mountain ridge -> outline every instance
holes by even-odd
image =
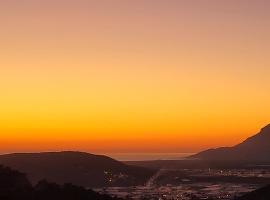
[[[260,132],[248,138],[242,142],[234,146],[230,147],[222,147],[214,149],[210,149],[188,157],[189,159],[212,160],[235,161],[270,161],[270,124],[268,124],[268,125],[261,129]]]

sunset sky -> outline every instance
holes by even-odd
[[[233,145],[256,133],[270,121],[270,0],[265,0],[0,0],[0,152],[74,150],[93,152],[194,152],[212,147]]]

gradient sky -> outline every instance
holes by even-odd
[[[211,147],[232,145],[259,131],[259,129],[270,122],[270,1],[266,0],[0,0],[0,152],[68,150],[79,150],[93,152],[194,152]]]

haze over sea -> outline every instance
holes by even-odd
[[[157,160],[179,160],[184,159],[184,158],[193,154],[195,153],[102,153],[102,154],[110,157],[120,161],[138,161]]]

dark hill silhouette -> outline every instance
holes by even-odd
[[[270,198],[270,186],[265,186],[267,187],[264,187],[249,193],[244,195],[240,197],[235,199],[236,200],[269,200]]]
[[[214,149],[207,150],[199,153],[195,155],[189,157],[189,158],[194,159],[209,160],[242,161],[252,161],[269,162],[270,160],[270,124],[265,127],[261,129],[261,131],[257,134],[249,138],[243,142],[235,146],[231,147],[225,147]]]
[[[55,183],[50,183],[44,180],[39,182],[36,186],[32,186],[24,174],[6,167],[0,166],[0,199],[3,200],[122,200],[120,199],[111,197],[107,195],[102,195],[91,190],[80,187],[70,184],[59,185]]]
[[[45,179],[59,184],[70,183],[86,187],[101,187],[106,186],[137,185],[142,184],[155,172],[152,170],[140,167],[130,166],[105,156],[96,155],[79,152],[50,152],[48,153],[19,153],[3,155],[0,156],[0,164],[13,168],[27,174],[31,182],[35,184],[41,179]]]

